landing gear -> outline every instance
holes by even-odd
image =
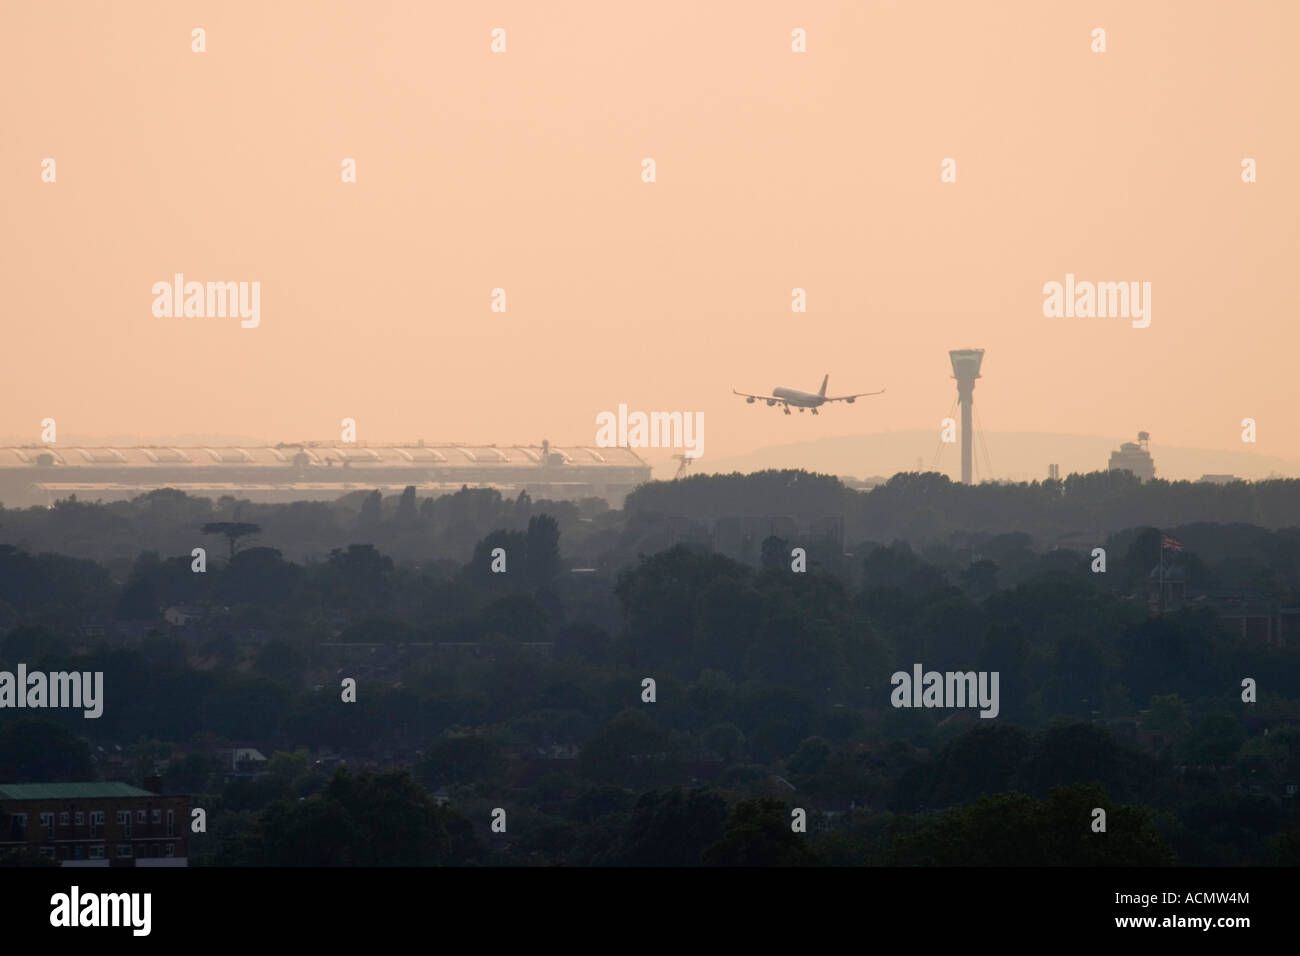
[[[804,413],[805,409],[803,407],[799,407],[799,411],[801,414]]]
[[[814,415],[818,415],[818,411],[816,408],[812,408],[814,409],[811,409],[811,414]]]
[[[783,411],[786,416],[790,415],[791,413],[788,405],[783,405]]]

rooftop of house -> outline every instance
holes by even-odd
[[[0,799],[13,800],[75,799],[92,799],[126,797],[157,796],[151,792],[120,782],[79,782],[77,783],[54,783],[0,784]]]

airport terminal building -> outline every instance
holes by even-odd
[[[86,447],[50,444],[0,448],[0,503],[7,507],[47,506],[74,495],[81,500],[123,501],[153,490],[171,488],[196,496],[216,498],[228,496],[264,503],[335,499],[357,490],[378,490],[387,497],[413,484],[421,497],[434,497],[468,487],[494,488],[511,498],[525,489],[531,497],[566,501],[598,496],[618,508],[629,491],[651,479],[651,467],[630,448],[558,447],[543,441],[539,446],[517,445],[311,443],[240,447]]]

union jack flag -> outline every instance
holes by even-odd
[[[1182,543],[1174,537],[1167,535],[1162,535],[1162,548],[1174,551],[1182,551],[1183,547]]]

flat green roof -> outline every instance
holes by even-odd
[[[120,782],[85,782],[73,783],[0,784],[0,799],[17,800],[66,799],[88,799],[147,796],[157,796],[148,791]]]

